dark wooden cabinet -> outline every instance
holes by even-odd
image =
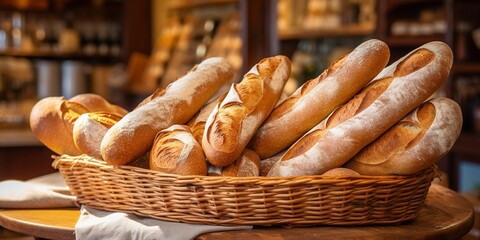
[[[13,146],[9,147],[0,147],[0,181],[9,179],[26,180],[57,171],[51,165],[53,161],[52,156],[55,153],[43,146]]]
[[[422,1],[404,0],[386,0],[377,2],[377,10],[378,14],[376,35],[390,46],[392,59],[393,61],[419,46],[430,41],[443,41],[450,46],[454,54],[454,63],[451,70],[450,75],[439,94],[456,100],[462,108],[463,118],[463,129],[461,135],[451,151],[442,161],[441,166],[449,175],[449,184],[452,189],[459,189],[459,166],[462,161],[480,163],[480,133],[475,118],[474,106],[480,106],[480,45],[476,46],[473,37],[473,31],[480,28],[480,2],[472,0],[426,0]]]

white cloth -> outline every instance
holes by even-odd
[[[110,212],[98,210],[87,206],[82,206],[80,217],[75,227],[76,239],[98,239],[133,240],[137,239],[148,240],[155,240],[159,239],[172,240],[184,240],[193,239],[203,233],[220,231],[252,229],[252,226],[219,226],[194,224],[178,223],[158,220],[150,218],[141,217],[131,214],[116,212]]]
[[[69,189],[59,172],[54,173],[31,179],[27,181],[9,180],[0,182],[0,208],[51,208],[72,207],[76,206],[76,197],[71,195]]]
[[[253,226],[238,226],[230,227],[209,225],[178,223],[158,220],[150,218],[140,217],[133,214],[103,211],[86,206],[82,206],[81,210],[81,214],[75,228],[76,239],[112,239],[119,240],[126,239],[130,240],[139,239],[157,239],[180,240],[192,239],[203,233],[219,231],[251,229]],[[71,195],[69,189],[61,175],[58,172],[26,181],[8,180],[0,182],[0,208],[50,208],[71,207],[78,206],[76,202],[76,197]]]

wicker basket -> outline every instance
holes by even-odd
[[[244,178],[232,177],[188,176],[171,175],[132,166],[110,166],[101,161],[85,156],[63,156],[56,157],[53,166],[60,171],[79,203],[103,210],[125,212],[167,221],[221,225],[258,225],[265,226],[274,225],[295,226],[330,225],[396,224],[416,217],[426,198],[431,182],[437,173],[435,165],[412,176],[379,176],[331,177],[313,176],[291,177],[248,177]]]

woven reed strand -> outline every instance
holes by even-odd
[[[103,162],[84,155],[75,157],[63,155],[55,158],[53,166],[60,171],[79,203],[103,210],[125,212],[167,221],[219,225],[257,225],[261,226],[278,225],[290,226],[337,225],[396,224],[416,217],[426,198],[432,180],[436,174],[435,166],[410,176],[367,176],[335,177],[313,176],[289,177],[244,177],[184,176],[167,174],[131,166],[109,166]]]

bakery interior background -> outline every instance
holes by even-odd
[[[51,166],[51,152],[39,143],[28,128],[28,117],[30,109],[37,100],[49,96],[64,96],[68,98],[83,92],[92,92],[103,96],[112,102],[131,109],[142,99],[159,87],[165,87],[203,59],[213,56],[224,56],[237,71],[238,78],[261,57],[282,54],[292,59],[292,73],[284,91],[289,94],[304,82],[317,76],[336,59],[367,39],[376,38],[386,42],[391,50],[391,62],[424,43],[436,40],[446,42],[454,50],[455,62],[447,82],[438,94],[452,98],[462,106],[464,125],[462,134],[451,153],[439,162],[445,174],[445,184],[458,191],[474,191],[480,186],[480,99],[480,15],[480,2],[471,0],[434,0],[428,1],[390,0],[271,0],[258,2],[251,0],[197,0],[193,1],[143,0],[95,0],[85,1],[63,0],[0,0],[0,180],[14,178],[23,180],[55,171]],[[25,164],[36,166],[25,171]]]

